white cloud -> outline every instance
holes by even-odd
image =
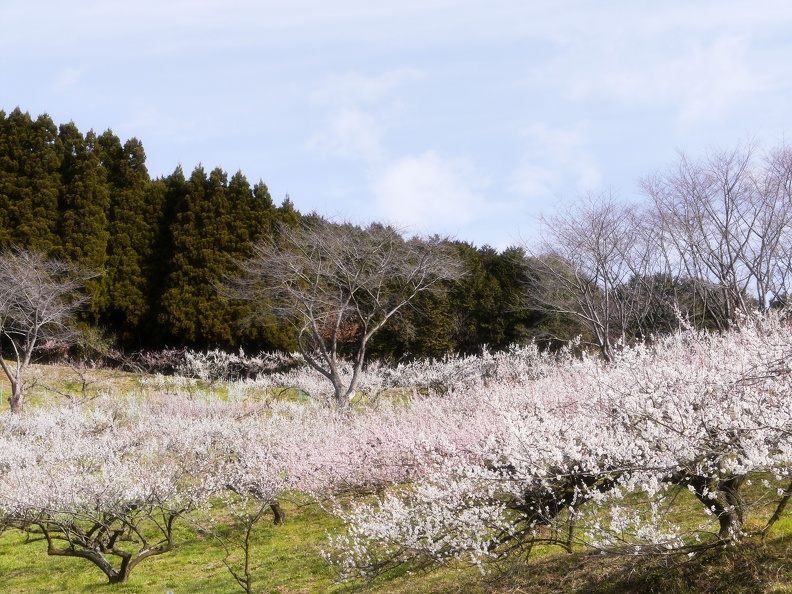
[[[388,156],[383,144],[383,137],[394,111],[398,111],[398,88],[404,84],[421,76],[420,72],[412,69],[398,69],[383,72],[376,76],[366,76],[356,72],[348,72],[342,75],[330,74],[319,88],[311,94],[310,99],[316,104],[332,113],[324,129],[312,135],[306,143],[306,147],[327,157],[333,157],[370,164],[381,164]]]
[[[570,97],[581,104],[604,100],[630,109],[671,110],[675,115],[677,126],[688,127],[695,124],[720,121],[753,100],[764,96],[783,80],[788,67],[773,54],[763,54],[752,32],[743,30],[733,21],[720,32],[703,23],[689,28],[658,15],[660,23],[651,24],[652,16],[640,14],[645,22],[634,22],[629,17],[619,24],[620,30],[609,36],[591,32],[579,39],[566,39],[557,49],[556,57],[540,70],[550,83],[565,88]]]
[[[381,144],[382,128],[371,115],[367,114],[356,108],[345,108],[332,117],[326,130],[312,136],[307,143],[307,148],[317,151],[324,156],[367,162],[378,162],[385,158],[385,152]]]
[[[514,174],[510,190],[519,194],[531,197],[540,196],[548,196],[554,193],[554,189],[560,185],[562,178],[559,171],[551,167],[533,164],[528,159],[520,165]]]
[[[536,123],[525,131],[528,149],[514,175],[509,190],[530,197],[545,197],[562,194],[564,189],[571,187],[577,192],[581,192],[598,187],[601,183],[601,176],[594,157],[589,150],[587,138],[583,126],[560,128],[552,128],[543,123]]]
[[[671,94],[674,100],[679,104],[678,123],[684,127],[702,120],[719,120],[731,111],[754,96],[767,92],[767,83],[750,67],[748,57],[749,43],[744,38],[720,38],[709,46],[696,47],[686,61],[680,61],[679,69],[682,74]]]
[[[717,118],[752,94],[764,92],[761,82],[748,66],[748,41],[742,38],[722,37],[709,44],[696,43],[663,56],[651,56],[645,63],[617,65],[613,71],[597,79],[599,95],[616,97],[628,104],[637,103],[652,106],[670,105],[677,107],[681,119],[692,121],[698,118]]]
[[[349,72],[340,75],[334,73],[329,75],[322,86],[310,96],[315,102],[323,104],[357,105],[363,103],[374,103],[383,99],[394,90],[405,83],[421,78],[423,75],[419,70],[406,68],[387,71],[377,76],[368,77],[356,72]]]
[[[77,87],[84,73],[84,69],[69,66],[62,69],[57,73],[54,83],[54,89],[58,91],[65,91],[73,89]]]
[[[445,158],[430,150],[417,156],[406,156],[390,163],[377,177],[372,186],[379,215],[387,220],[416,227],[420,229],[442,229],[452,231],[471,222],[488,208],[483,197],[477,192],[480,182],[468,164],[459,159]]]

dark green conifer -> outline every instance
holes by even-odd
[[[104,281],[104,322],[121,331],[121,339],[127,342],[140,335],[140,325],[149,310],[149,273],[148,266],[151,262],[156,230],[156,206],[149,203],[152,188],[145,162],[145,153],[139,140],[132,138],[122,146],[118,138],[109,130],[98,138],[102,151],[102,164],[106,171],[110,193],[109,229],[110,233],[107,248],[107,263]]]
[[[62,183],[58,209],[59,213],[58,229],[61,240],[60,255],[68,260],[80,263],[96,271],[102,271],[106,260],[108,233],[107,213],[110,205],[109,196],[104,178],[104,174],[99,165],[99,156],[96,149],[96,135],[91,131],[84,138],[73,122],[60,126],[59,137],[63,153],[61,172]]]
[[[172,229],[173,255],[161,305],[160,322],[166,325],[175,337],[186,343],[198,346],[230,345],[234,343],[234,332],[228,300],[218,294],[216,285],[231,268],[233,247],[241,240],[233,236],[236,224],[229,204],[227,174],[220,169],[213,170],[208,178],[202,166],[198,166],[187,181],[183,198],[178,206]]]
[[[18,245],[52,254],[60,244],[57,233],[58,213],[58,199],[61,188],[60,172],[61,154],[56,126],[48,115],[44,114],[33,121],[30,115],[17,108],[7,116],[2,112],[0,136],[0,227],[0,245]]]

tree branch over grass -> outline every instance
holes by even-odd
[[[173,551],[173,524],[182,512],[169,512],[154,505],[145,505],[138,507],[131,505],[105,513],[100,513],[84,517],[78,514],[43,513],[29,521],[22,520],[9,522],[11,526],[27,532],[30,537],[29,541],[46,540],[48,555],[80,558],[91,562],[105,574],[110,584],[127,582],[131,571],[141,562],[149,557]],[[157,534],[152,542],[148,533]],[[116,566],[113,559],[119,559]]]

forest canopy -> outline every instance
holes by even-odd
[[[295,227],[319,215],[299,213],[287,195],[277,206],[263,180],[252,184],[240,170],[232,175],[219,168],[208,170],[201,164],[188,174],[178,164],[170,175],[152,179],[147,171],[145,149],[138,138],[123,140],[111,131],[82,133],[73,123],[56,125],[46,113],[35,118],[18,108],[9,113],[0,110],[0,248],[32,249],[97,272],[97,276],[86,283],[91,303],[80,319],[83,325],[100,328],[115,346],[130,350],[177,347],[261,350],[296,349],[295,329],[274,317],[249,323],[252,304],[227,297],[216,287],[237,273],[238,263],[252,256],[252,244],[271,238],[279,227]],[[371,356],[396,360],[406,357],[440,357],[452,352],[476,353],[485,348],[499,349],[518,342],[559,339],[555,319],[525,307],[523,296],[529,261],[521,247],[512,247],[502,252],[457,241],[449,243],[465,263],[465,275],[445,285],[445,291],[420,296],[373,339],[369,349]],[[573,323],[559,338],[572,338],[578,330]]]
[[[643,200],[632,204],[612,194],[589,194],[563,212],[543,217],[544,235],[502,251],[457,240],[442,239],[463,269],[430,292],[414,295],[366,345],[366,358],[395,361],[473,354],[536,341],[540,347],[558,347],[580,336],[580,346],[599,350],[607,361],[620,346],[666,334],[685,326],[722,331],[738,324],[741,317],[786,305],[792,280],[792,150],[782,145],[765,151],[749,143],[730,149],[712,150],[697,159],[681,153],[678,162],[642,179]],[[277,206],[264,182],[251,183],[243,173],[197,167],[188,175],[179,164],[169,176],[150,178],[144,148],[136,137],[123,141],[111,131],[81,133],[73,123],[56,125],[46,113],[34,118],[18,109],[0,113],[0,249],[28,249],[95,273],[85,284],[90,304],[80,315],[79,323],[105,338],[103,342],[126,352],[187,347],[195,349],[296,350],[298,331],[278,314],[277,304],[239,299],[219,288],[237,275],[256,250],[291,228],[297,236],[320,220],[327,230],[358,232],[367,226],[327,220],[317,213],[299,213],[287,194]]]

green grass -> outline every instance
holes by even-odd
[[[715,592],[726,594],[749,592],[792,593],[792,518],[787,514],[764,540],[751,537],[738,547],[713,550],[691,560],[684,557],[671,558],[613,557],[579,549],[570,554],[553,547],[542,548],[526,559],[512,559],[483,576],[475,569],[461,565],[442,567],[429,572],[410,574],[402,571],[370,583],[338,584],[334,572],[319,554],[328,533],[341,529],[339,522],[312,504],[300,507],[284,502],[287,518],[285,524],[275,527],[267,516],[256,529],[253,556],[255,592],[287,594],[325,592],[332,594],[366,594],[376,592],[407,594],[561,593],[596,594]],[[61,593],[172,594],[201,593],[215,594],[240,592],[223,563],[223,550],[214,539],[200,535],[184,522],[177,533],[175,551],[143,561],[132,573],[128,584],[108,585],[104,575],[86,560],[48,556],[43,542],[26,543],[23,533],[10,530],[0,536],[0,593],[9,594]]]
[[[147,559],[135,568],[127,584],[109,585],[103,573],[89,562],[73,558],[47,556],[44,542],[26,542],[25,534],[11,529],[0,536],[0,590],[3,594],[62,593],[87,594],[97,592],[111,592],[115,594],[182,594],[199,592],[210,594],[241,592],[223,563],[224,551],[214,539],[200,535],[187,524],[183,522],[177,532],[175,551]],[[258,592],[289,594],[323,592],[341,594],[376,592],[453,592],[453,583],[467,582],[458,571],[446,569],[427,574],[401,577],[390,584],[381,581],[373,584],[339,584],[335,573],[322,558],[320,552],[328,532],[340,529],[339,522],[315,506],[295,506],[284,502],[287,519],[281,526],[272,525],[271,517],[265,518],[256,529],[253,556],[254,589]]]
[[[44,542],[27,543],[22,532],[11,530],[0,536],[0,593],[62,592],[87,593],[105,591],[122,594],[164,593],[169,591],[177,594],[197,592],[216,593],[235,592],[237,588],[223,562],[224,552],[218,542],[199,533],[183,521],[177,531],[175,551],[147,559],[135,568],[127,584],[109,585],[103,573],[88,561],[62,557],[48,557]],[[312,505],[299,508],[284,504],[288,519],[282,526],[274,526],[268,517],[257,527],[253,554],[255,582],[261,592],[331,592],[336,577],[320,557],[320,547],[327,529],[333,528],[334,520]]]
[[[693,592],[730,594],[762,592],[792,594],[792,516],[789,509],[765,539],[749,537],[740,546],[711,550],[691,560],[685,557],[615,557],[577,548],[570,554],[557,547],[537,547],[528,558],[515,558],[491,569],[487,576],[466,565],[450,565],[413,575],[401,570],[369,583],[338,584],[335,572],[320,556],[328,534],[342,530],[340,522],[313,505],[298,506],[283,501],[287,517],[285,524],[275,527],[268,516],[256,527],[252,559],[255,592],[291,594],[301,593],[366,594],[377,592],[396,594],[507,594],[532,593],[623,594],[645,592],[667,594]],[[214,594],[241,592],[223,563],[224,552],[218,542],[181,521],[177,529],[175,551],[145,560],[134,569],[127,584],[109,585],[102,571],[82,559],[47,556],[44,542],[26,542],[25,534],[11,529],[0,535],[0,594],[72,593],[161,594],[209,593]],[[40,368],[44,379],[30,394],[29,406],[64,398],[58,392],[89,398],[105,390],[115,394],[143,393],[156,396],[154,389],[141,385],[137,375],[92,369],[87,378],[74,370],[62,367]],[[674,501],[674,518],[685,527],[697,526],[703,518],[700,504],[684,489]],[[749,530],[759,530],[772,512],[772,501],[759,501],[745,522]],[[223,399],[223,384],[212,386],[196,385],[196,389]],[[747,499],[758,498],[758,478],[743,490]]]

